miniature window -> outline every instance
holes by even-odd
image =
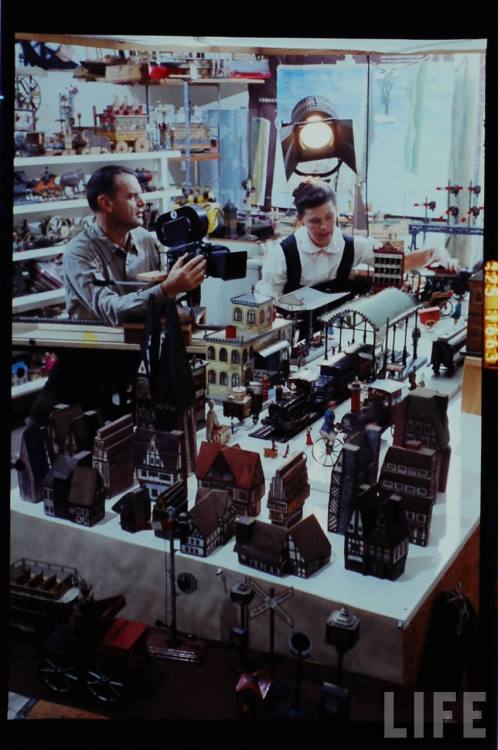
[[[405,465],[399,464],[397,467],[398,473],[406,475],[407,471],[407,467]]]
[[[419,469],[417,473],[419,477],[427,478],[429,475],[429,471],[426,469]]]
[[[417,474],[417,469],[414,467],[409,466],[408,468],[407,466],[407,475],[410,476],[416,476]]]
[[[259,317],[259,321],[260,323],[264,323],[265,319],[265,312],[263,307],[260,311]]]
[[[240,386],[240,377],[237,373],[233,373],[235,374],[232,374],[231,383],[232,387],[236,387]]]
[[[393,487],[393,482],[389,480],[385,480],[384,478],[383,482],[383,486],[387,488],[388,489],[392,489]]]
[[[164,480],[168,479],[167,478],[167,476],[165,474],[161,473],[159,473],[159,479]]]
[[[228,384],[228,378],[227,373],[223,372],[219,374],[221,375],[220,376],[219,381],[220,385],[225,386],[229,385]]]
[[[406,484],[408,485],[405,485],[405,491],[410,493],[414,494],[416,493],[416,489],[415,486]]]
[[[240,308],[236,307],[235,309],[234,307],[233,319],[238,322],[242,321],[242,311]]]
[[[223,346],[219,351],[219,360],[225,362],[227,361],[227,351]]]
[[[427,489],[424,487],[417,487],[417,494],[424,497],[427,496]]]
[[[209,370],[208,373],[208,383],[211,384],[215,384],[216,382],[216,372],[213,370]]]
[[[403,490],[404,485],[400,482],[395,482],[394,484],[394,488],[397,490]]]
[[[207,349],[207,359],[210,360],[214,360],[216,359],[215,355],[215,351],[214,347],[210,346]]]
[[[231,360],[232,364],[239,364],[240,362],[240,352],[237,350],[232,350],[231,355]]]
[[[389,471],[396,471],[396,464],[395,464],[391,462],[387,462],[386,465],[386,469]]]
[[[249,310],[247,314],[247,322],[248,324],[252,324],[256,323],[256,315],[254,310]]]

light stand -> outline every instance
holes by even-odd
[[[291,719],[303,719],[305,716],[305,712],[301,704],[302,659],[309,657],[311,653],[311,640],[305,633],[295,632],[290,636],[289,643],[289,649],[292,656],[297,659],[296,668],[296,683],[294,701],[287,709],[287,717]]]
[[[338,654],[337,684],[326,682],[322,684],[320,691],[320,700],[321,710],[325,717],[336,721],[348,719],[350,704],[350,691],[342,686],[342,667],[344,654],[355,646],[359,638],[360,618],[353,616],[345,606],[339,610],[335,610],[328,619],[326,625],[325,642],[330,645],[335,646]]]
[[[231,601],[240,605],[240,626],[232,626],[230,633],[230,639],[232,644],[238,646],[238,654],[234,664],[234,669],[238,672],[245,672],[249,668],[247,664],[247,648],[249,640],[248,617],[248,607],[254,597],[255,593],[253,589],[244,581],[238,581],[232,586],[230,594]]]
[[[191,637],[181,638],[177,628],[176,602],[177,596],[175,568],[175,539],[186,540],[190,527],[190,522],[186,513],[182,512],[177,515],[177,509],[170,505],[166,510],[166,519],[161,522],[161,528],[169,542],[169,575],[171,594],[171,610],[172,614],[170,627],[166,626],[167,618],[167,585],[165,596],[165,619],[164,624],[157,620],[156,625],[170,630],[169,636],[165,637],[162,633],[152,633],[148,640],[148,649],[150,654],[157,657],[179,661],[195,663],[200,662],[206,648],[206,644]],[[165,556],[165,583],[168,578],[167,562]]]

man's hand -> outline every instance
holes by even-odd
[[[205,278],[206,260],[201,254],[185,262],[188,253],[186,253],[178,259],[172,267],[166,279],[162,282],[161,286],[164,294],[168,296],[175,296],[176,294],[189,291],[199,286]]]

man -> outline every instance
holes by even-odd
[[[159,270],[165,265],[162,261],[165,251],[153,236],[143,228],[145,202],[142,197],[139,183],[132,170],[109,164],[99,169],[91,176],[86,188],[88,204],[96,216],[64,249],[63,264],[66,294],[66,307],[69,317],[81,320],[97,320],[107,325],[120,325],[127,321],[143,318],[149,296],[153,294],[161,310],[174,295],[197,288],[204,278],[206,262],[201,255],[186,261],[186,254],[176,261],[165,280],[152,286],[130,291],[130,287],[115,282],[134,281],[138,273]],[[100,407],[105,418],[119,415],[112,402],[113,392],[123,393],[137,366],[137,353],[114,352],[103,349],[66,349],[61,352],[45,386],[33,404],[28,424],[46,425],[53,406],[58,403],[80,403],[84,409]],[[104,286],[98,282],[111,282]]]
[[[325,182],[315,177],[300,183],[293,193],[294,202],[301,225],[293,234],[271,247],[265,258],[262,269],[262,278],[256,286],[256,291],[275,298],[304,286],[310,286],[327,292],[346,291],[352,268],[361,263],[373,265],[373,250],[382,244],[370,238],[360,237],[345,237],[337,227],[337,205],[334,190]],[[410,271],[437,260],[450,269],[455,267],[446,250],[440,248],[415,251],[405,254],[405,271]]]

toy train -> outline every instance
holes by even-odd
[[[357,375],[365,376],[365,362],[372,362],[374,348],[370,345],[359,345],[352,351],[335,355],[333,359],[321,365],[319,377],[314,378],[304,371],[298,372],[294,377],[289,379],[291,390],[288,394],[281,393],[275,402],[271,403],[268,408],[268,416],[262,420],[263,424],[272,426],[278,431],[295,434],[323,414],[329,401],[341,402],[349,398],[350,392],[348,386]]]
[[[440,335],[438,339],[434,341],[432,345],[431,362],[435,376],[439,374],[441,366],[445,367],[448,375],[454,374],[456,367],[464,360],[464,354],[462,350],[466,343],[467,333],[467,326],[466,323],[453,332]]]

